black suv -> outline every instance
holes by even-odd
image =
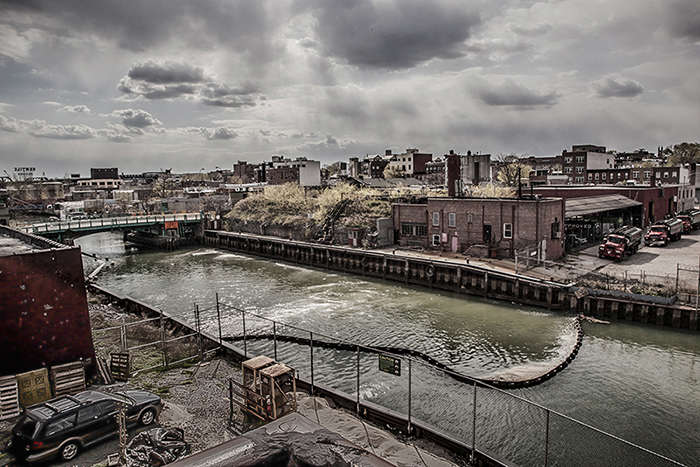
[[[128,425],[133,424],[149,425],[154,422],[162,407],[162,401],[157,395],[144,391],[128,391],[113,393],[106,393],[92,390],[82,392],[73,396],[63,396],[28,407],[24,412],[14,428],[10,449],[18,458],[26,462],[46,461],[58,457],[66,461],[74,459],[81,450],[117,434],[118,430],[116,415],[119,403],[124,405]]]

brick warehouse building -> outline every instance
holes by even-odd
[[[644,228],[656,221],[675,215],[678,205],[679,186],[674,185],[657,187],[637,186],[567,186],[540,186],[532,188],[534,193],[547,197],[556,197],[566,199],[618,194],[643,204],[642,215],[642,221],[640,227]]]
[[[427,203],[421,204],[398,203],[392,205],[392,215],[396,241],[400,246],[417,246],[434,250],[469,253],[476,256],[513,257],[515,250],[527,248],[538,249],[544,259],[556,259],[564,256],[564,244],[562,238],[565,208],[563,199],[543,198],[502,199],[496,198],[428,198]]]
[[[94,363],[94,352],[85,286],[80,247],[69,247],[0,225],[0,339],[3,355],[13,357],[0,359],[0,375],[11,374],[84,359],[89,371]]]

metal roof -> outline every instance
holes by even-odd
[[[589,197],[571,198],[565,200],[565,216],[567,219],[582,216],[639,206],[642,206],[641,202],[632,200],[622,195],[615,194],[613,195],[606,195]]]

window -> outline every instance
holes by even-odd
[[[75,413],[62,417],[53,421],[48,424],[45,432],[45,436],[48,437],[59,433],[71,428],[75,426]]]
[[[572,157],[568,156],[569,157],[565,157],[565,163],[571,163],[572,161]]]
[[[579,163],[584,163],[585,161],[585,156],[576,156],[576,162]]]
[[[634,171],[633,170],[632,175],[634,179],[638,179],[639,177],[639,173],[638,171]]]
[[[588,175],[588,180],[591,181],[593,176],[590,172]]]
[[[644,171],[644,179],[649,179],[651,175],[651,171]]]
[[[669,172],[664,172],[664,173],[663,177],[666,178],[670,177],[669,176]]]
[[[567,173],[572,173],[572,168],[570,167],[565,167],[564,172]]]
[[[440,213],[438,212],[433,212],[432,215],[432,225],[435,226],[439,226],[440,224]]]
[[[423,236],[421,237],[427,236],[427,226],[423,224],[418,224],[420,225],[415,225],[415,236]]]
[[[595,180],[598,180],[599,179],[599,175],[600,174],[596,173],[594,175]]]
[[[606,173],[602,173],[601,175],[601,179],[604,180],[606,180]]]
[[[578,166],[577,168],[576,166],[576,173],[582,173],[583,171],[583,167]]]
[[[555,220],[551,225],[551,238],[554,239],[560,238],[560,224],[557,218],[555,218]]]
[[[409,236],[413,234],[413,226],[410,224],[401,223],[401,235],[404,236]]]
[[[91,405],[81,409],[78,414],[78,424],[84,423],[98,418],[100,417],[101,413],[100,407],[96,404]]]
[[[473,221],[473,217],[472,213],[467,213],[467,223],[471,224]]]
[[[585,178],[581,176],[579,177],[575,177],[575,182],[578,183],[583,183],[584,179]]]
[[[456,227],[456,214],[452,212],[451,212],[449,213],[448,214],[448,226],[451,227]]]
[[[510,239],[512,238],[513,233],[512,228],[512,224],[510,223],[504,223],[503,226],[503,238]]]
[[[432,246],[439,246],[440,244],[440,236],[436,234],[434,235],[432,235]]]

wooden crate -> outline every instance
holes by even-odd
[[[20,414],[19,393],[17,381],[15,375],[0,377],[0,420],[12,418]]]
[[[51,367],[51,380],[53,384],[54,394],[56,397],[62,395],[73,395],[85,390],[86,386],[86,380],[84,367],[82,361],[78,361],[61,365]]]

